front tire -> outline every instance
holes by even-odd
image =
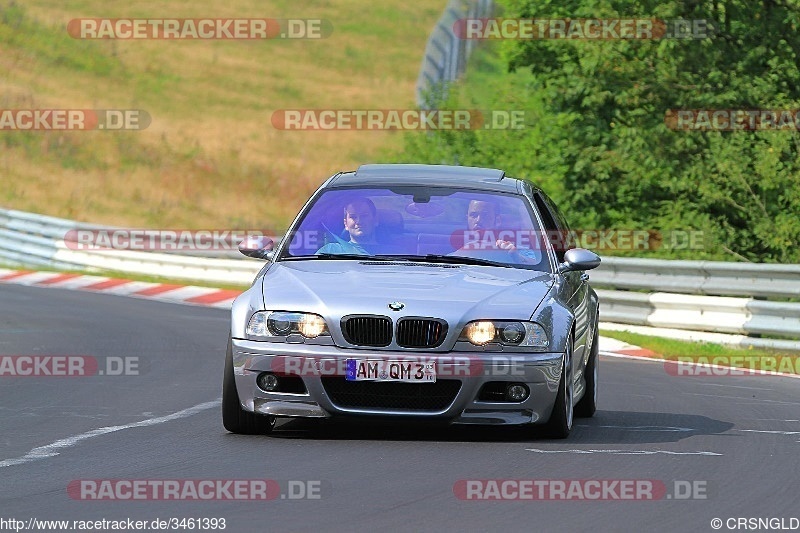
[[[575,416],[583,418],[587,418],[591,417],[595,414],[597,407],[598,379],[599,349],[599,333],[595,327],[591,353],[584,372],[586,383],[584,395],[580,401],[575,405]]]
[[[572,377],[572,357],[574,340],[571,334],[565,349],[563,360],[563,366],[560,379],[558,392],[550,418],[544,427],[545,433],[548,437],[556,439],[563,439],[568,437],[573,426],[574,406],[573,400],[574,390],[574,383]]]
[[[233,365],[232,348],[232,341],[229,337],[226,356],[223,381],[222,402],[222,413],[223,425],[227,431],[239,434],[269,434],[275,426],[275,417],[256,414],[242,409],[236,387]]]

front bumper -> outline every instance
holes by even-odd
[[[233,339],[233,360],[236,385],[243,410],[282,417],[299,417],[322,418],[345,416],[400,417],[460,424],[522,424],[544,422],[549,419],[557,393],[562,364],[562,353],[443,352],[424,352],[347,349],[331,346],[263,342]],[[424,409],[406,409],[395,407],[356,405],[345,405],[333,399],[323,381],[337,376],[341,379],[346,358],[367,358],[392,360],[422,359],[436,362],[437,379],[460,381],[458,391],[444,408]],[[521,402],[491,401],[480,400],[479,395],[484,385],[490,382],[505,382],[524,383],[530,391],[528,398]],[[305,393],[286,393],[266,392],[257,385],[256,378],[262,371],[301,377],[306,389]],[[431,384],[420,384],[419,388],[423,391]]]

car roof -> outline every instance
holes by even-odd
[[[358,186],[430,186],[457,187],[469,189],[489,190],[519,193],[519,180],[505,176],[505,172],[498,169],[445,165],[405,164],[368,164],[360,166],[355,172],[343,172],[333,177],[327,184],[328,188],[342,188]]]

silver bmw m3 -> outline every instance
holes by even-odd
[[[596,409],[598,386],[598,298],[585,272],[598,266],[601,258],[589,251],[571,246],[566,219],[542,190],[495,169],[431,165],[362,165],[357,171],[339,173],[327,179],[310,198],[278,244],[264,237],[248,239],[239,246],[243,254],[266,261],[251,287],[234,301],[224,373],[222,411],[224,428],[235,433],[270,433],[277,417],[379,417],[459,424],[528,425],[555,439],[569,436],[575,416],[592,416]]]

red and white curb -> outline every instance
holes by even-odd
[[[145,282],[91,275],[0,269],[0,283],[7,283],[31,286],[90,291],[186,304],[230,309],[233,301],[242,291],[192,286],[187,286]]]
[[[612,355],[625,356],[637,358],[656,359],[660,358],[660,355],[653,351],[629,344],[619,340],[608,337],[601,336],[600,339],[599,349],[601,353]]]

